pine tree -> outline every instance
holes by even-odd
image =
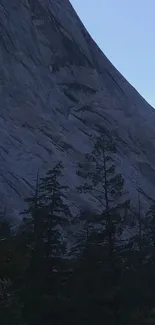
[[[147,323],[147,318],[149,313],[154,307],[154,291],[155,287],[153,288],[155,283],[154,278],[154,268],[152,263],[153,235],[153,213],[154,208],[152,205],[146,215],[143,213],[139,189],[138,188],[137,205],[135,208],[130,208],[132,222],[130,236],[128,242],[126,246],[125,257],[125,277],[122,289],[124,294],[124,310],[126,315],[128,315],[128,319],[129,323],[136,324]]]
[[[27,295],[27,301],[29,312],[39,324],[44,318],[44,322],[46,325],[47,318],[63,316],[57,312],[58,300],[60,305],[60,292],[62,292],[65,274],[64,265],[66,265],[65,258],[65,254],[66,250],[64,237],[63,234],[70,218],[71,214],[68,205],[63,201],[67,199],[67,186],[63,186],[60,182],[63,175],[62,171],[63,167],[61,162],[58,162],[53,168],[53,169],[47,172],[45,178],[37,179],[35,195],[25,200],[28,202],[28,208],[24,213],[29,215],[25,218],[25,222],[28,231],[31,235],[32,258],[31,261],[27,280],[29,287]],[[36,310],[31,311],[31,302],[29,297],[30,291],[32,291],[32,297],[40,307],[40,314],[38,315]]]
[[[71,214],[68,205],[63,202],[67,197],[66,192],[68,187],[60,184],[59,179],[63,176],[62,172],[63,166],[60,161],[53,169],[47,172],[46,177],[41,179],[40,187],[41,197],[41,202],[43,203],[45,216],[44,215],[45,224],[46,242],[47,240],[46,251],[46,256],[49,257],[53,254],[58,255],[63,251],[64,246],[62,243],[62,237],[59,227],[64,227],[68,224]]]
[[[2,325],[12,324],[15,325],[20,323],[24,325],[22,314],[23,304],[20,296],[23,280],[23,276],[27,266],[27,256],[22,243],[17,234],[12,231],[12,227],[11,223],[7,219],[7,215],[2,211],[0,222],[0,320]]]
[[[148,253],[150,261],[151,264],[155,265],[155,202],[152,203],[150,207],[146,214],[146,216],[145,229],[148,241],[148,247],[149,251]]]
[[[101,211],[100,215],[94,219],[94,226],[100,226],[101,230],[98,233],[100,238],[100,242],[102,246],[103,260],[102,260],[104,267],[104,276],[106,273],[106,284],[109,280],[109,286],[107,290],[108,295],[107,299],[112,309],[112,313],[114,316],[113,322],[118,322],[119,307],[118,304],[118,284],[120,280],[122,271],[121,267],[122,263],[121,256],[121,237],[124,227],[124,209],[129,206],[129,201],[124,200],[124,182],[120,173],[116,173],[116,168],[113,157],[116,152],[116,148],[109,134],[105,134],[98,137],[95,142],[93,150],[91,154],[86,154],[84,162],[79,164],[77,173],[85,182],[77,189],[82,193],[89,193],[96,201]],[[102,242],[101,239],[101,234],[102,236]]]
[[[103,323],[103,305],[100,304],[101,298],[100,296],[102,291],[101,286],[102,279],[100,267],[101,255],[99,258],[99,252],[100,252],[98,244],[99,234],[95,232],[94,225],[94,219],[96,215],[92,211],[82,209],[77,217],[76,223],[78,228],[74,232],[75,243],[74,244],[71,252],[72,260],[72,273],[69,282],[70,301],[69,306],[69,312],[72,316],[72,320],[76,324],[94,324],[95,317],[98,316],[98,324]],[[75,226],[75,219],[74,224]]]
[[[145,257],[146,262],[145,264],[146,266],[144,272],[144,277],[147,273],[147,278],[145,277],[145,288],[144,286],[145,297],[147,297],[147,304],[149,308],[149,311],[152,307],[154,310],[155,306],[154,304],[155,298],[155,202],[153,202],[150,207],[146,214],[145,219]]]
[[[102,227],[102,232],[104,229],[104,240],[107,235],[108,257],[109,268],[113,269],[114,258],[113,257],[114,249],[114,245],[117,240],[117,235],[121,233],[121,230],[124,226],[124,214],[121,213],[123,208],[125,208],[130,203],[126,200],[124,200],[124,182],[122,177],[120,173],[116,173],[116,169],[115,164],[113,158],[114,153],[116,153],[116,148],[110,136],[108,135],[103,135],[98,137],[94,145],[92,153],[85,155],[85,160],[83,164],[78,164],[78,170],[77,174],[85,180],[84,184],[77,189],[83,193],[88,193],[92,195],[95,199],[101,209],[100,220],[96,220],[96,224],[99,222]]]
[[[137,189],[138,194],[137,199],[137,207],[135,208],[131,208],[131,216],[132,220],[133,220],[131,229],[133,234],[130,238],[130,243],[132,243],[132,254],[134,259],[133,263],[134,267],[136,267],[140,269],[147,259],[147,248],[148,244],[147,231],[147,221],[141,207],[140,193]]]

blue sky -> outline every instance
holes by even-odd
[[[70,0],[84,24],[89,32],[106,55],[115,66],[142,95],[149,103],[155,107],[155,0],[76,0]]]

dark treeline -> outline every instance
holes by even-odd
[[[72,215],[68,202],[68,187],[63,185],[63,164],[59,162],[42,178],[37,177],[35,192],[33,196],[26,199],[28,209],[22,212],[23,219],[17,231],[13,231],[2,212],[0,219],[0,325],[7,325],[85,325],[90,324],[123,325],[155,324],[155,204],[151,205],[145,216],[141,213],[141,204],[139,195],[137,193],[137,208],[133,207],[124,188],[124,182],[122,176],[117,172],[113,158],[116,152],[116,148],[110,137],[106,135],[96,138],[91,154],[86,154],[82,163],[77,165],[77,173],[81,185],[77,189],[80,195],[90,195],[94,206],[99,208],[96,212],[79,208],[79,214],[75,216]]]

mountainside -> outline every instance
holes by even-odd
[[[83,154],[92,149],[92,137],[106,128],[110,131],[116,141],[118,151],[117,164],[125,179],[131,198],[136,199],[136,188],[140,187],[148,196],[154,197],[155,171],[154,167],[155,161],[155,113],[153,109],[136,91],[111,64],[92,39],[80,21],[68,0],[0,0],[0,153],[0,198],[2,207],[6,205],[7,211],[17,217],[22,208],[24,197],[30,194],[33,188],[38,170],[41,176],[45,168],[49,168],[58,160],[62,160],[65,168],[65,181],[71,189],[69,197],[70,201],[76,204],[83,199],[76,193],[75,186],[79,184],[76,174],[76,162],[80,160]]]

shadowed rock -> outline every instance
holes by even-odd
[[[107,59],[94,42],[80,21],[68,0],[0,0],[0,194],[1,206],[6,205],[8,212],[17,218],[19,212],[23,209],[24,197],[32,193],[38,169],[41,176],[46,169],[52,167],[57,160],[62,160],[65,167],[64,182],[68,184],[71,190],[69,197],[70,202],[78,206],[81,201],[86,199],[79,197],[75,190],[78,180],[75,169],[76,162],[80,160],[84,153],[92,150],[92,137],[106,128],[110,131],[117,143],[118,153],[116,157],[116,162],[126,181],[126,186],[129,191],[131,198],[135,199],[137,185],[149,196],[154,196],[155,160],[155,113],[153,109],[122,76]]]

